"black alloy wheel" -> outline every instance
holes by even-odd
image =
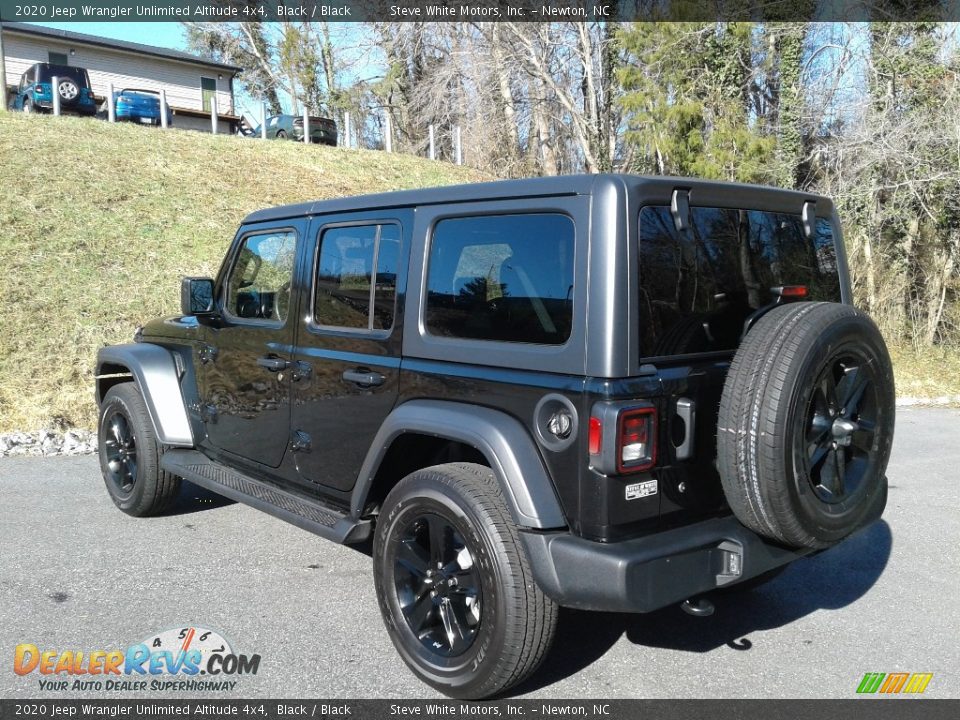
[[[137,481],[137,455],[136,438],[128,420],[122,411],[117,410],[106,420],[107,430],[104,442],[104,451],[106,458],[106,471],[107,479],[112,483],[118,494],[123,495],[128,495],[132,492]]]
[[[458,656],[470,648],[480,628],[482,597],[481,580],[474,566],[473,555],[463,535],[452,519],[436,513],[429,513],[413,518],[401,532],[394,556],[394,589],[396,600],[411,631],[430,652],[445,656]]]
[[[841,502],[858,491],[862,485],[874,449],[874,435],[877,409],[879,401],[875,371],[865,359],[851,355],[845,355],[828,361],[817,378],[814,393],[810,399],[806,417],[806,433],[797,435],[802,464],[815,494],[822,501],[828,503]]]

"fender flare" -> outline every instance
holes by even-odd
[[[352,498],[351,514],[359,518],[379,467],[394,440],[405,433],[418,433],[465,443],[479,450],[486,458],[501,485],[513,519],[519,526],[540,529],[566,528],[567,524],[552,483],[535,444],[527,429],[516,419],[500,411],[453,401],[413,400],[397,406],[383,422],[363,463]]]
[[[162,444],[177,447],[194,447],[193,434],[181,390],[178,369],[172,353],[163,347],[149,343],[135,343],[103,347],[98,351],[95,377],[99,379],[117,372],[114,367],[124,368],[132,377],[143,396],[158,438]],[[98,405],[102,403],[98,382],[97,399]]]

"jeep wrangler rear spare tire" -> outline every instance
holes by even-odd
[[[145,516],[163,512],[173,501],[179,492],[180,478],[161,469],[159,461],[162,447],[158,440],[145,402],[137,386],[132,381],[113,386],[106,394],[100,408],[98,428],[98,445],[101,470],[110,497],[120,510],[132,516]]]
[[[871,320],[852,306],[834,303],[801,302],[775,308],[761,318],[742,341],[730,368],[721,399],[717,436],[719,469],[726,498],[734,514],[745,526],[773,540],[793,547],[822,548],[832,545],[879,516],[886,502],[887,486],[885,474],[893,437],[895,402],[891,363],[882,337]]]
[[[468,463],[451,463],[418,470],[400,481],[387,497],[377,522],[373,551],[374,576],[381,613],[390,636],[402,658],[420,679],[452,697],[479,699],[495,696],[529,676],[542,663],[556,628],[557,606],[537,587],[498,482],[489,467]]]

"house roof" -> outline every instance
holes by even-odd
[[[90,45],[147,55],[225,70],[234,74],[242,72],[243,68],[233,65],[199,57],[180,51],[121,40],[109,39],[83,33],[45,27],[27,23],[4,21],[0,25],[4,31],[26,34],[80,44]]]

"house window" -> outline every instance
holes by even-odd
[[[212,98],[216,97],[217,85],[217,81],[212,78],[201,77],[202,103],[202,109],[206,112],[212,112]],[[218,108],[218,112],[223,109]]]
[[[68,55],[65,53],[54,52],[50,51],[48,54],[48,61],[50,64],[61,65],[68,65]]]

